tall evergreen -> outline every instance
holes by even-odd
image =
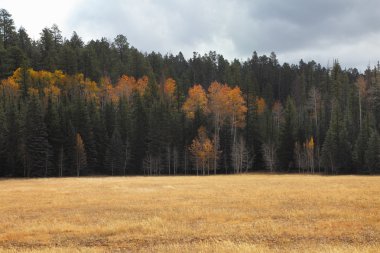
[[[26,126],[25,133],[26,159],[27,176],[46,176],[50,175],[51,164],[50,163],[51,147],[48,141],[48,135],[46,126],[44,122],[41,106],[36,95],[32,95],[29,101],[27,110],[25,126]]]
[[[110,175],[118,175],[123,174],[124,170],[124,158],[125,152],[124,154],[124,149],[120,134],[118,128],[118,126],[115,126],[111,138],[107,147],[104,166]]]
[[[53,152],[51,161],[53,164],[55,172],[54,170],[53,175],[60,175],[62,171],[63,162],[64,156],[63,150],[64,142],[64,137],[62,131],[61,125],[61,121],[58,113],[57,106],[50,97],[48,100],[48,104],[45,116],[45,121],[47,129],[48,137],[48,141],[52,148],[52,152]]]
[[[86,169],[89,171],[82,172],[85,174],[94,172],[98,170],[98,166],[97,155],[96,145],[94,137],[93,127],[91,123],[90,117],[87,104],[83,99],[78,98],[76,102],[75,109],[75,126],[76,130],[80,135],[83,140],[86,153],[87,160],[87,164]]]
[[[5,154],[6,148],[6,134],[7,130],[5,113],[2,105],[0,105],[0,176],[5,176],[6,160],[6,152]]]
[[[367,149],[365,152],[365,163],[366,171],[370,173],[380,172],[380,137],[377,131],[373,130],[370,136]]]
[[[285,114],[285,120],[281,128],[280,140],[280,144],[278,152],[278,156],[280,165],[280,170],[286,171],[294,166],[294,147],[295,139],[294,141],[295,127],[295,123],[296,111],[294,102],[289,96],[286,103]]]
[[[130,172],[139,174],[141,173],[142,165],[143,160],[146,154],[147,149],[147,145],[146,141],[149,133],[148,130],[148,122],[146,113],[143,105],[141,96],[136,93],[133,96],[133,100],[131,120],[132,121],[131,152],[131,170]]]

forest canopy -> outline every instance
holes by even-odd
[[[213,51],[203,55],[195,52],[189,60],[180,52],[176,54],[144,53],[129,44],[125,35],[119,35],[111,41],[105,38],[84,42],[75,31],[69,39],[63,38],[58,25],[42,29],[39,40],[32,40],[24,28],[16,29],[11,14],[0,8],[0,177],[108,175],[125,175],[239,173],[266,170],[274,172],[325,173],[376,173],[380,171],[380,64],[361,73],[356,69],[342,69],[337,60],[330,66],[324,67],[313,61],[296,64],[279,63],[275,53],[259,56],[255,51],[249,59],[230,61]]]

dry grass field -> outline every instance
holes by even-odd
[[[115,177],[13,180],[0,180],[0,252],[264,252],[380,252],[380,177],[352,176],[254,175],[235,175],[237,176],[179,177]]]

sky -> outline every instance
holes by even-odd
[[[275,52],[280,62],[297,63],[302,59],[306,61],[314,60],[324,66],[331,65],[336,58],[344,68],[356,67],[361,70],[374,65],[380,60],[380,1],[376,0],[212,0],[69,0],[62,1],[46,0],[26,1],[22,0],[1,0],[0,7],[6,9],[11,14],[17,28],[24,26],[31,38],[38,39],[42,29],[57,24],[65,38],[70,38],[74,30],[85,41],[106,37],[111,41],[119,34],[125,35],[131,45],[144,52],[176,53],[180,51],[189,59],[195,51],[202,54],[215,51],[230,60],[234,59],[245,60],[252,56],[253,51],[257,51],[259,55]]]

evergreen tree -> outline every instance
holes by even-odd
[[[6,107],[6,130],[4,138],[5,140],[5,151],[4,149],[6,162],[5,170],[4,174],[7,176],[26,176],[26,170],[22,171],[23,164],[22,159],[20,152],[22,143],[23,142],[22,137],[21,122],[20,115],[14,103],[10,102]]]
[[[51,154],[51,147],[48,142],[48,135],[46,126],[44,122],[42,113],[41,106],[36,95],[33,95],[30,99],[26,116],[26,120],[25,125],[26,126],[25,133],[26,157],[27,176],[48,176],[51,168],[49,157]]]
[[[294,166],[294,145],[295,141],[294,139],[295,127],[295,123],[296,111],[294,101],[289,96],[286,103],[285,114],[285,120],[283,124],[281,129],[280,140],[280,144],[278,152],[278,157],[280,165],[280,169],[286,171]]]
[[[6,162],[6,155],[5,157],[6,151],[6,140],[5,136],[7,131],[6,120],[5,113],[1,104],[0,106],[0,176],[5,176],[5,174],[6,168],[5,170]]]
[[[379,172],[380,168],[380,137],[377,131],[376,130],[372,131],[372,132],[368,142],[368,147],[365,153],[365,166],[368,172],[370,173]]]
[[[89,173],[93,173],[98,170],[97,152],[96,147],[93,130],[93,126],[91,124],[91,120],[89,114],[88,108],[85,102],[82,98],[77,98],[75,112],[75,126],[77,131],[83,139],[87,160],[87,166],[85,167],[88,171],[82,173],[86,173],[85,174]]]
[[[109,171],[111,175],[119,175],[123,172],[124,160],[124,154],[123,149],[124,151],[123,145],[119,131],[117,126],[115,126],[114,129],[113,133],[106,151],[105,160],[105,165],[104,165],[107,171]]]
[[[0,9],[0,41],[1,45],[5,48],[7,48],[12,45],[15,35],[15,31],[14,22],[12,18],[12,16],[8,11],[4,9]]]
[[[49,144],[51,145],[53,154],[52,155],[52,162],[55,169],[54,175],[62,175],[64,154],[63,152],[64,138],[62,133],[61,124],[60,126],[61,121],[58,112],[57,107],[52,101],[50,97],[48,100],[48,104],[45,116],[45,121],[47,129],[48,137]]]
[[[149,133],[148,130],[148,123],[146,113],[143,105],[142,100],[139,94],[135,93],[133,96],[133,102],[131,119],[132,123],[131,149],[131,154],[132,164],[131,164],[133,171],[130,172],[137,173],[141,173],[142,163],[147,151],[146,139]]]

